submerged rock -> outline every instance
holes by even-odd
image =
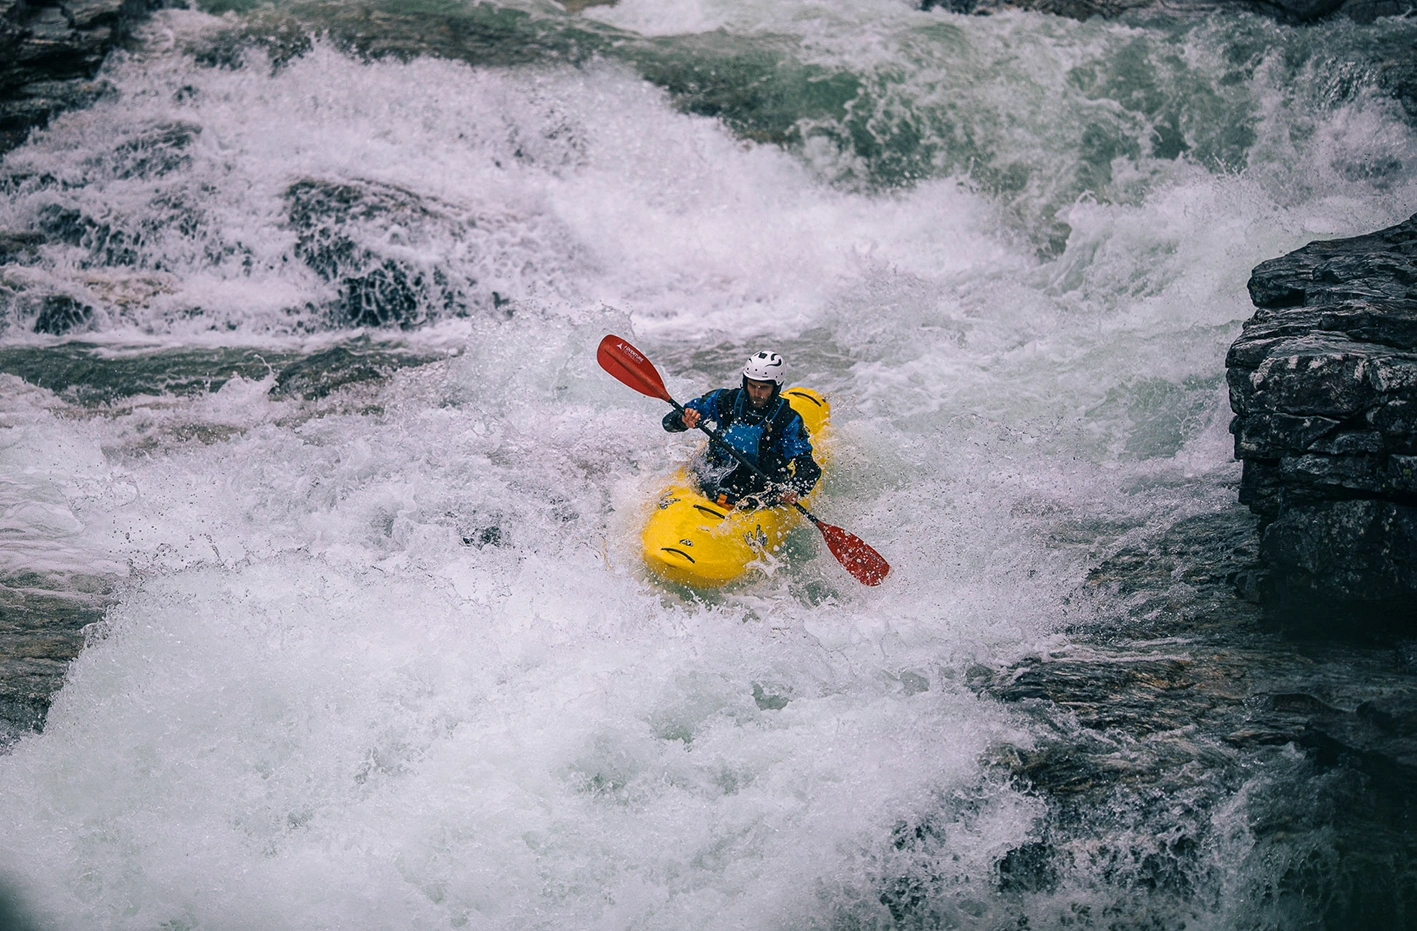
[[[313,271],[339,290],[330,315],[335,326],[413,328],[438,317],[465,314],[472,307],[491,303],[472,279],[454,280],[453,268],[464,267],[459,262],[443,261],[446,252],[464,248],[470,224],[409,190],[374,182],[334,182],[306,178],[286,190],[289,223],[296,234],[295,254]]]
[[[119,143],[109,157],[114,163],[113,170],[114,176],[121,179],[132,178],[152,179],[167,174],[188,164],[191,160],[187,150],[202,130],[200,126],[179,121],[159,123]]]
[[[999,742],[983,756],[996,772],[1044,805],[1025,843],[998,852],[991,882],[999,895],[1023,900],[1077,880],[1135,893],[1137,903],[1169,898],[1186,907],[1217,888],[1211,851],[1232,842],[1241,823],[1253,858],[1288,857],[1293,849],[1324,850],[1334,866],[1273,894],[1296,914],[1322,913],[1325,928],[1407,926],[1391,917],[1410,914],[1412,864],[1417,863],[1417,707],[1411,673],[1417,669],[1417,641],[1401,647],[1296,638],[1267,624],[1259,607],[1235,591],[1255,567],[1254,516],[1233,507],[1217,513],[1181,517],[1166,527],[1116,528],[1112,537],[1091,530],[1087,547],[1096,560],[1084,583],[1060,604],[1074,618],[1060,630],[1069,640],[1001,666],[976,663],[940,674],[1030,720],[1028,742]],[[972,926],[931,912],[931,904],[949,895],[907,868],[884,876],[880,897],[898,924],[909,927]],[[948,807],[896,830],[893,840],[909,863],[932,854],[963,813]],[[1181,922],[1157,922],[1146,907],[1131,915],[1123,908],[1108,922],[1111,927],[1173,927]]]
[[[1384,231],[1349,239],[1317,242],[1256,267],[1248,286],[1257,310],[1227,355],[1236,457],[1245,463],[1239,496],[1260,518],[1260,555],[1270,574],[1261,592],[1267,604],[1295,617],[1350,616],[1355,608],[1368,618],[1410,624],[1417,620],[1417,216]]]
[[[170,395],[176,397],[192,397],[218,391],[234,376],[257,382],[297,356],[287,352],[238,348],[203,348],[112,354],[93,344],[74,341],[57,346],[43,347],[19,345],[0,348],[0,373],[10,374],[61,396],[66,402],[82,405],[112,405],[134,397]]]
[[[39,249],[47,240],[43,234],[28,231],[18,232],[8,232],[0,231],[0,265],[13,264],[33,264],[38,258]]]
[[[60,336],[82,328],[89,323],[93,315],[93,308],[78,301],[68,295],[49,295],[42,299],[40,311],[33,328],[36,333]]]
[[[292,362],[280,371],[270,392],[271,396],[279,398],[302,398],[306,400],[319,400],[340,389],[359,384],[374,385],[384,384],[397,369],[433,362],[437,357],[388,348],[375,347],[365,340],[321,351]]]

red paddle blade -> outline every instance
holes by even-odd
[[[839,527],[818,520],[814,523],[820,531],[834,557],[855,578],[863,584],[873,586],[880,584],[891,568],[883,557],[861,539]]]
[[[602,339],[597,352],[597,360],[603,369],[626,385],[648,396],[672,403],[672,398],[653,364],[638,350],[622,338],[608,334]]]

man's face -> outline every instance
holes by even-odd
[[[753,408],[761,409],[766,405],[772,394],[774,383],[770,381],[758,381],[747,378],[746,387]]]

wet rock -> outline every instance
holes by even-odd
[[[457,280],[436,261],[428,261],[428,253],[450,248],[465,239],[467,224],[430,204],[416,194],[394,186],[369,182],[345,183],[305,180],[293,184],[286,192],[289,223],[296,233],[295,253],[316,275],[337,286],[338,296],[330,312],[336,326],[412,328],[440,317],[465,313],[470,304],[488,303],[471,294],[477,282]]]
[[[190,155],[185,151],[202,130],[198,126],[178,121],[158,124],[122,142],[115,148],[111,157],[115,163],[114,174],[117,178],[137,178],[148,179],[162,176],[190,163]]]
[[[348,324],[360,327],[387,327],[392,326],[411,327],[418,322],[422,279],[420,275],[411,279],[404,267],[392,260],[386,260],[363,275],[350,275],[340,282],[341,313]]]
[[[349,386],[383,384],[397,369],[431,362],[435,357],[373,346],[367,340],[334,347],[292,362],[280,371],[270,392],[272,397],[317,400]],[[483,544],[499,542],[499,537],[482,540]]]
[[[1379,76],[1380,85],[1401,103],[1410,120],[1417,120],[1417,48],[1408,47],[1395,49],[1390,53],[1382,55]]]
[[[81,651],[85,641],[84,628],[99,621],[112,598],[112,579],[76,576],[41,576],[32,572],[0,577],[0,749],[23,733],[41,730],[52,697],[62,684],[68,663]]]
[[[1271,839],[1321,832],[1352,866],[1326,875],[1314,896],[1336,895],[1343,901],[1326,927],[1364,927],[1366,917],[1398,910],[1417,851],[1411,826],[1417,816],[1417,694],[1412,681],[1412,643],[1396,649],[1345,642],[1296,640],[1265,624],[1259,608],[1236,596],[1234,580],[1250,572],[1256,555],[1253,515],[1237,510],[1192,517],[1144,534],[1122,532],[1116,550],[1102,555],[1071,603],[1094,605],[1094,614],[1067,627],[1075,642],[998,669],[975,663],[961,671],[966,686],[1033,719],[1031,745],[996,747],[991,760],[1021,788],[1047,802],[1034,839],[1000,858],[996,880],[1000,893],[1024,895],[1047,890],[1055,875],[1074,875],[1079,865],[1100,881],[1140,891],[1188,896],[1209,881],[1197,853],[1225,836],[1224,800],[1248,793],[1245,804],[1260,849]],[[1300,766],[1297,782],[1270,796],[1253,794],[1255,766]],[[1132,842],[1098,849],[1095,837],[1122,834]]]
[[[86,327],[93,317],[93,308],[78,301],[68,295],[49,295],[42,298],[40,311],[33,328],[36,333],[61,336]]]
[[[57,204],[49,204],[38,210],[38,218],[43,230],[41,234],[48,239],[74,246],[81,245],[93,230],[95,224],[76,209],[62,207]]]
[[[1216,649],[1173,651],[1176,643],[1169,643],[1114,646],[1097,643],[1030,658],[973,683],[973,687],[1001,701],[1016,704],[1053,721],[1059,740],[1012,753],[1002,763],[1024,783],[1055,798],[1100,802],[1124,784],[1135,790],[1177,789],[1188,784],[1188,772],[1226,769],[1235,763],[1226,747],[1192,739],[1192,731],[1228,733],[1254,717],[1246,704],[1256,686],[1246,681],[1251,655]],[[1288,740],[1297,740],[1298,729],[1291,729]]]
[[[1387,791],[1397,791],[1410,797],[1417,791],[1417,696],[1409,692],[1392,692],[1364,702],[1351,709],[1329,707],[1320,703],[1302,710],[1303,722],[1294,742],[1313,753],[1318,761],[1327,766],[1343,765],[1355,770],[1382,784]]]
[[[1030,843],[1009,851],[999,863],[999,886],[1002,891],[1037,892],[1050,892],[1057,886],[1058,876],[1054,861],[1055,853],[1051,845],[1040,843]]]
[[[1145,658],[1130,661],[1092,662],[1041,662],[1017,668],[1012,680],[996,688],[995,695],[1006,701],[1041,699],[1070,710],[1077,716],[1079,724],[1090,729],[1124,728],[1130,733],[1142,735],[1158,730],[1172,730],[1194,719],[1197,710],[1191,701],[1176,701],[1177,693],[1190,689],[1186,663],[1176,658],[1155,659]]]
[[[0,265],[11,264],[30,264],[37,260],[39,247],[45,243],[46,238],[43,234],[32,232],[0,232]]]
[[[1194,884],[1208,882],[1196,854],[1226,834],[1222,800],[1254,790],[1253,767],[1258,760],[1306,759],[1300,781],[1274,797],[1248,796],[1245,803],[1260,848],[1269,839],[1320,832],[1350,867],[1327,876],[1315,889],[1335,891],[1342,903],[1328,927],[1366,926],[1361,918],[1401,910],[1417,848],[1411,828],[1417,817],[1417,702],[1409,673],[1390,651],[1323,646],[1313,649],[1250,629],[1238,638],[1219,631],[1149,643],[1082,643],[981,676],[976,669],[970,685],[1039,719],[1036,745],[999,751],[996,762],[1023,788],[1048,801],[1037,842],[1011,851],[999,862],[997,882],[1002,893],[1047,890],[1057,866],[1069,872],[1080,862],[1107,882],[1145,891],[1190,895]],[[1099,850],[1092,840],[1120,823],[1163,827],[1131,833],[1132,843]]]
[[[92,81],[107,54],[128,36],[132,28],[155,4],[141,0],[0,0],[0,155],[22,143],[32,129],[45,126],[52,116],[65,110],[88,105],[107,91],[105,85]]]
[[[1256,267],[1248,286],[1257,310],[1227,355],[1236,457],[1245,462],[1239,498],[1260,518],[1260,555],[1270,572],[1260,597],[1277,611],[1299,620],[1348,615],[1355,609],[1371,620],[1410,625],[1417,618],[1417,427],[1417,221],[1416,217],[1389,229],[1351,239],[1317,242]]]
[[[1186,517],[1133,545],[1125,546],[1101,558],[1089,572],[1082,592],[1097,603],[1111,606],[1102,617],[1071,625],[1074,633],[1100,637],[1124,626],[1129,637],[1168,637],[1182,630],[1225,630],[1251,623],[1255,614],[1255,576],[1260,572],[1255,518],[1243,510],[1233,509],[1223,512]]]
[[[1326,602],[1340,601],[1364,604],[1377,619],[1401,624],[1413,621],[1412,593],[1417,590],[1417,567],[1412,558],[1417,552],[1417,508],[1366,498],[1316,502],[1286,508],[1265,531],[1260,553],[1284,574],[1280,583],[1292,589],[1277,596],[1295,597],[1293,590],[1322,592]]]
[[[121,266],[135,266],[140,264],[140,235],[107,222],[96,220],[79,210],[51,203],[41,209],[38,216],[42,234],[50,240],[83,249],[88,252],[88,264],[104,267]]]
[[[504,545],[507,541],[507,534],[499,524],[494,523],[460,533],[460,540],[462,545],[475,547],[479,549],[489,546],[498,547]]]

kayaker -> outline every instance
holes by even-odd
[[[663,417],[665,431],[680,432],[697,427],[701,420],[717,424],[724,440],[752,461],[773,480],[771,485],[712,443],[690,464],[706,497],[726,507],[792,504],[812,490],[822,472],[813,457],[811,442],[800,415],[780,395],[784,382],[785,363],[779,354],[763,350],[749,358],[743,370],[741,387],[718,389],[685,404],[683,416],[676,410]]]

